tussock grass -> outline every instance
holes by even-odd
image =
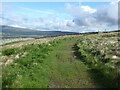
[[[108,34],[110,33],[106,34],[94,35],[90,36],[92,35],[85,36],[79,39],[78,44],[77,42],[76,47],[78,47],[78,51],[80,56],[82,57],[82,61],[89,66],[93,74],[95,73],[99,73],[97,77],[96,75],[96,78],[100,78],[102,77],[103,82],[104,86],[109,87],[119,87],[119,83],[120,83],[118,79],[120,75],[119,69],[120,61],[119,62],[120,56],[119,57],[118,53],[117,49],[119,48],[118,43],[118,37],[117,33],[115,34]],[[116,56],[117,58],[118,59],[113,59],[112,56]]]
[[[119,87],[118,83],[119,77],[119,68],[120,64],[119,60],[118,43],[118,36],[114,33],[109,33],[105,34],[100,34],[82,35],[75,37],[68,37],[60,39],[61,38],[57,38],[52,41],[48,40],[46,44],[46,39],[43,39],[44,43],[36,42],[38,40],[34,41],[37,43],[30,43],[26,45],[21,48],[17,48],[5,49],[2,52],[2,56],[9,57],[11,57],[19,55],[19,58],[16,58],[12,63],[5,66],[3,64],[2,73],[2,84],[3,88],[62,88],[60,87],[68,88],[75,87],[88,88],[109,87]],[[24,56],[24,53],[28,53],[26,54]]]
[[[56,65],[56,59],[53,57],[55,53],[57,48],[59,48],[58,45],[62,43],[62,42],[66,40],[67,42],[67,39],[55,39],[55,40],[48,43],[38,44],[32,44],[25,46],[21,48],[16,48],[6,49],[2,51],[2,55],[6,56],[17,55],[17,54],[27,52],[27,55],[23,57],[20,57],[14,60],[13,60],[12,64],[11,64],[4,66],[3,64],[2,81],[3,88],[46,88],[48,87],[50,82],[50,78],[52,73],[55,68],[54,66]]]
[[[3,84],[2,82],[4,89],[5,87],[26,88],[36,88],[34,87],[38,88],[47,87],[49,83],[49,78],[51,74],[50,75],[51,71],[51,68],[52,64],[50,64],[54,61],[51,59],[49,61],[49,55],[52,50],[53,46],[49,44],[35,44],[37,45],[32,44],[27,46],[26,46],[22,49],[21,50],[23,52],[28,52],[27,56],[23,57],[21,57],[18,59],[17,59],[11,64],[4,67],[3,68],[2,77],[3,75]],[[14,54],[19,53],[18,51],[20,51],[20,50],[15,48],[13,49],[8,49],[4,51],[3,50],[3,55],[8,55],[6,56]]]

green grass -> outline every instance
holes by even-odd
[[[50,82],[51,82],[49,87],[53,88],[57,87],[64,88],[62,87],[67,88],[72,88],[77,87],[86,88],[99,87],[99,85],[93,83],[95,82],[93,81],[91,76],[89,76],[88,70],[89,70],[80,60],[76,59],[76,56],[75,58],[73,51],[74,53],[74,49],[72,48],[74,45],[76,41],[76,39],[67,39],[60,43],[56,48],[56,50],[53,55],[54,55],[53,57],[56,61],[53,72],[52,71],[52,76]]]
[[[2,55],[4,56],[8,56],[16,54],[22,52],[22,50],[20,49],[10,48],[12,49],[8,49],[2,50]]]
[[[114,40],[115,42],[114,38],[110,39],[110,37],[115,37],[115,36],[119,37],[116,35],[108,34],[105,36],[106,35],[96,36],[98,35],[90,36],[90,35],[86,37],[81,37],[83,38],[79,39],[78,44],[76,44],[76,46],[78,49],[79,54],[82,58],[82,61],[91,68],[92,75],[94,75],[94,73],[98,73],[98,75],[97,75],[95,79],[97,80],[96,78],[98,78],[102,80],[99,82],[104,85],[106,87],[110,87],[114,88],[117,87],[118,89],[120,81],[119,83],[118,78],[120,76],[118,64],[119,64],[119,61],[115,60],[112,60],[112,58],[106,56],[110,55],[108,56],[116,55],[117,51],[116,51],[118,47],[117,46],[117,41],[114,43],[110,43],[107,41]],[[113,52],[112,49],[115,49]],[[101,77],[102,77],[104,78],[101,79]],[[104,82],[101,83],[101,81],[102,81]],[[106,40],[105,42],[103,41]],[[105,44],[106,42],[106,46]],[[107,51],[106,49],[107,47]]]
[[[104,40],[110,40],[108,39],[103,39],[108,37],[104,35],[106,34],[102,34],[105,36],[94,34],[90,34],[92,35],[83,35],[75,37],[71,37],[63,39],[56,39],[46,44],[33,44],[27,45],[20,49],[20,48],[9,49],[3,50],[2,55],[10,57],[12,55],[17,55],[17,54],[26,52],[27,54],[26,56],[16,59],[12,64],[5,66],[3,66],[2,79],[2,84],[4,88],[73,88],[77,87],[82,88],[93,88],[112,87],[118,87],[117,83],[118,67],[117,63],[113,61],[110,57],[106,57],[108,54],[112,55],[113,53],[117,53],[116,49],[117,45],[115,44],[114,43],[114,47],[108,43],[106,47],[98,44],[103,43]],[[103,50],[108,50],[104,52],[104,53],[100,51]],[[115,37],[117,35],[111,35],[111,37]],[[110,50],[114,48],[115,50],[113,51]],[[105,47],[109,48],[110,49],[106,49]],[[109,37],[110,39],[110,35],[108,35]]]
[[[57,46],[60,41],[59,39],[48,44],[39,44],[33,45],[35,44],[28,45],[21,49],[16,48],[3,50],[1,55],[8,56],[15,54],[18,54],[22,52],[26,52],[28,53],[27,56],[23,57],[20,58],[16,60],[11,64],[7,66],[3,67],[3,73],[2,71],[3,81],[3,87],[7,87],[24,88],[26,87],[31,88],[37,88],[48,87],[49,83],[49,79],[51,75],[52,70],[54,65],[55,60],[53,59],[52,58],[50,53],[54,50],[55,46]]]
[[[3,77],[3,87],[13,87],[18,88],[16,87],[23,88],[27,87],[30,88],[36,88],[34,87],[38,88],[47,87],[48,83],[49,83],[49,79],[51,71],[50,67],[51,67],[52,64],[50,64],[54,61],[47,59],[49,58],[48,56],[51,50],[52,46],[51,47],[46,44],[41,44],[43,45],[31,45],[27,46],[22,49],[23,52],[28,52],[27,56],[25,57],[20,58],[14,61],[14,63],[5,67],[3,67],[3,73],[2,71]],[[13,49],[15,50],[8,49],[6,54],[7,55],[8,55],[12,53],[13,55],[13,53],[18,51],[20,49]]]
[[[55,41],[48,43],[50,44],[38,44],[34,45],[32,44],[28,46],[26,46],[22,49],[21,50],[17,49],[7,49],[6,51],[2,51],[4,52],[3,55],[11,55],[19,53],[23,51],[24,52],[28,52],[27,56],[23,57],[20,58],[16,60],[11,64],[5,67],[3,67],[3,71],[2,75],[3,77],[3,81],[2,83],[4,88],[8,87],[17,88],[40,88],[55,87],[59,86],[60,87],[96,87],[98,86],[94,85],[92,80],[90,76],[89,77],[88,69],[83,63],[78,60],[76,60],[72,52],[71,54],[71,51],[73,51],[72,46],[74,45],[76,38],[65,38],[67,39],[59,40],[53,40]],[[78,82],[79,80],[79,84]]]

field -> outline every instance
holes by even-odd
[[[0,65],[2,66],[2,87],[5,88],[107,88],[120,88],[120,56],[120,50],[119,45],[120,37],[119,39],[120,32],[113,32],[109,33],[92,34],[74,35],[70,35],[54,37],[45,38],[28,40],[20,42],[10,43],[6,45],[1,46],[2,51],[1,52],[1,61]]]

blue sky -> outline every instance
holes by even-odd
[[[70,4],[77,6],[81,6],[81,5],[85,6],[89,6],[93,8],[97,8],[101,6],[102,5],[107,5],[111,2],[5,2],[7,3],[3,3],[3,5],[8,5],[15,6],[13,8],[13,12],[16,13],[23,13],[24,11],[25,10],[21,10],[19,9],[18,11],[18,7],[21,7],[28,8],[36,10],[44,10],[53,11],[61,13],[66,13],[65,10],[65,5],[69,3]]]
[[[116,12],[116,3],[106,2],[66,2],[4,2],[3,5],[3,11],[1,15],[2,15],[0,20],[2,20],[3,24],[18,27],[27,28],[41,30],[52,30],[71,31],[80,32],[97,31],[95,30],[99,28],[103,29],[107,28],[111,29],[116,28],[118,27],[114,24],[117,22],[115,17],[117,13]],[[116,14],[110,15],[110,14],[110,9],[112,12]],[[100,26],[101,24],[102,26],[102,27]],[[113,24],[112,26],[110,25]],[[112,8],[109,8],[110,7]]]

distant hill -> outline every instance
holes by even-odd
[[[40,31],[28,29],[23,28],[19,28],[8,26],[3,26],[5,25],[1,26],[0,27],[1,29],[2,27],[2,37],[4,38],[9,37],[7,38],[14,37],[12,38],[17,37],[39,37],[52,36],[63,35],[74,34],[78,34],[74,32],[69,32],[55,31]]]

